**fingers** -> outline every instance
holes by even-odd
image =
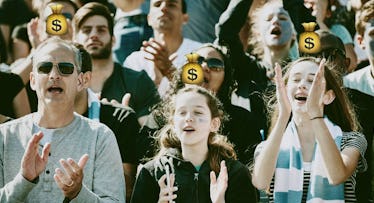
[[[88,158],[88,154],[84,154],[80,159],[78,163],[79,166],[82,170],[84,168],[87,162],[89,157]]]
[[[29,142],[25,153],[27,154],[33,152],[37,152],[37,149],[40,141],[43,137],[43,134],[40,130],[39,132],[33,135]]]
[[[219,179],[223,181],[227,181],[228,179],[228,177],[227,168],[224,160],[221,161],[221,166],[219,175],[218,179]]]
[[[211,171],[210,174],[210,181],[211,183],[209,184],[213,185],[216,184],[217,180],[216,181],[216,176],[214,171]]]
[[[43,147],[41,158],[45,164],[46,163],[47,163],[50,151],[51,145],[52,144],[48,143]]]
[[[66,188],[66,186],[72,186],[73,181],[68,174],[64,173],[60,168],[56,168],[55,170],[55,174],[54,177],[56,181],[56,182],[60,182],[61,184],[61,188]],[[65,171],[67,171],[66,167],[65,169],[64,167]]]
[[[281,67],[277,62],[274,69],[275,69],[275,78],[277,86],[284,84],[283,81],[282,76],[282,72]]]
[[[129,93],[127,93],[123,96],[122,101],[122,105],[127,106],[129,106],[129,102],[131,97],[131,94]]]
[[[166,174],[165,174],[162,176],[161,177],[158,181],[158,185],[160,186],[160,189],[162,189],[166,187],[165,181],[166,179]]]

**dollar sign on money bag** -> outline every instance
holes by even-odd
[[[47,20],[46,21],[46,32],[51,35],[62,35],[66,33],[67,31],[67,22],[65,16],[61,14],[61,13],[63,6],[64,5],[58,4],[52,4],[50,7],[52,11],[52,14],[48,16]]]
[[[202,83],[204,79],[204,75],[203,70],[200,64],[197,63],[197,58],[198,60],[199,55],[195,53],[193,53],[185,55],[188,61],[188,63],[183,66],[182,71],[182,80],[184,83],[191,84],[200,84]]]
[[[305,32],[301,33],[299,40],[299,50],[302,52],[311,54],[318,53],[320,50],[320,40],[318,34],[317,35],[314,31],[315,27],[317,24],[314,22],[310,22],[308,23],[302,23],[302,24],[304,28]]]

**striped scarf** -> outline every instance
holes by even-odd
[[[89,118],[96,121],[100,121],[100,102],[96,95],[95,94],[91,89],[87,88],[88,98],[88,118]]]
[[[274,202],[279,203],[298,203],[302,201],[303,187],[303,163],[301,147],[294,121],[292,120],[288,125],[283,136],[277,161],[274,180]],[[321,154],[318,143],[316,145],[312,162],[312,166],[310,182],[307,197],[307,203],[322,202],[330,202],[337,203],[344,202],[344,184],[340,184],[336,186],[329,184]],[[342,132],[339,126],[335,125],[325,116],[324,120],[340,152],[342,136]]]

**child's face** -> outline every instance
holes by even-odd
[[[287,90],[288,98],[290,102],[291,106],[293,112],[301,112],[306,113],[306,101],[308,98],[309,91],[313,82],[316,73],[318,69],[318,65],[313,62],[307,61],[303,61],[291,67],[287,84]]]
[[[175,132],[180,140],[182,145],[187,145],[206,144],[208,139],[209,133],[213,130],[212,125],[212,121],[211,112],[207,104],[207,99],[202,95],[198,93],[194,92],[188,92],[186,93],[182,93],[178,95],[175,101],[175,111],[173,119],[174,128]]]
[[[269,6],[264,9],[261,18],[260,27],[260,33],[266,46],[270,47],[277,46],[282,46],[286,45],[292,41],[293,34],[292,23],[288,13],[283,7],[275,6]]]

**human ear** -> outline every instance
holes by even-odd
[[[36,91],[35,84],[35,76],[33,72],[31,70],[30,75],[30,86],[32,90]]]
[[[334,92],[332,91],[334,90],[328,90],[323,97],[323,101],[324,105],[328,105],[332,103],[334,101],[335,97],[336,97]]]
[[[217,132],[219,130],[221,123],[220,119],[217,117],[216,117],[212,119],[210,129],[211,132]]]
[[[363,38],[365,38],[361,35],[357,35],[357,39],[359,46],[363,49],[365,49],[364,40]]]
[[[77,80],[77,88],[78,92],[79,92],[84,89],[84,85],[85,87],[83,80],[83,73],[79,73]]]

